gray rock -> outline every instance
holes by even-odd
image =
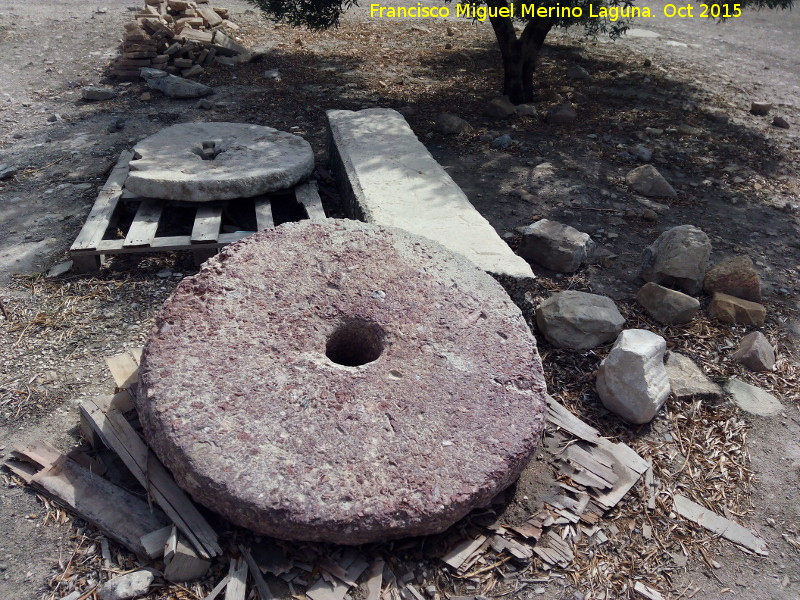
[[[567,78],[576,80],[580,80],[587,81],[592,79],[592,75],[585,69],[579,65],[573,65],[567,70],[566,74]]]
[[[670,352],[665,365],[672,393],[677,400],[690,400],[696,398],[719,400],[724,396],[722,388],[710,380],[696,364],[689,358],[677,352]]]
[[[663,337],[641,328],[622,331],[608,355],[601,363],[597,373],[596,388],[602,402],[607,409],[633,424],[642,424],[651,421],[665,402],[670,392],[670,384],[663,360],[666,349],[666,342]]]
[[[765,102],[751,102],[750,112],[755,115],[762,116],[767,115],[773,106],[771,103]]]
[[[677,194],[674,189],[653,165],[643,165],[632,170],[627,174],[626,179],[631,187],[637,192],[648,197],[657,197],[676,198]]]
[[[121,131],[125,128],[126,124],[126,120],[121,117],[113,117],[106,128],[109,133],[115,133],[113,132]]]
[[[547,113],[546,119],[549,123],[565,125],[573,123],[577,119],[577,114],[570,102],[566,101],[551,107]]]
[[[18,168],[14,166],[7,164],[0,164],[0,181],[12,178],[18,173]]]
[[[788,121],[782,117],[778,116],[773,117],[772,125],[780,128],[787,129],[791,128]]]
[[[738,349],[733,355],[734,360],[753,371],[771,371],[775,365],[775,354],[774,349],[764,334],[760,332],[752,332],[744,337],[741,341]]]
[[[543,302],[536,310],[536,321],[538,329],[550,343],[557,347],[584,350],[596,347],[614,339],[622,330],[625,320],[610,297],[570,290],[555,294]]]
[[[271,69],[264,72],[263,77],[266,79],[276,81],[281,81],[281,75],[279,69]]]
[[[708,270],[704,279],[704,290],[710,293],[719,292],[754,302],[760,302],[762,297],[761,290],[761,281],[758,273],[755,269],[752,261],[747,255],[740,255],[720,262]]]
[[[530,117],[534,118],[538,116],[538,110],[534,104],[521,104],[516,106],[516,111],[519,116]]]
[[[468,122],[454,114],[450,113],[442,113],[437,116],[434,128],[439,133],[447,135],[456,135],[468,132],[472,130],[471,126]]]
[[[652,158],[652,151],[648,148],[642,144],[638,144],[630,150],[631,154],[643,162],[649,162]]]
[[[554,221],[543,219],[524,229],[522,242],[518,254],[527,260],[535,262],[553,271],[568,273],[575,272],[591,257],[595,247],[595,243],[587,233],[581,232],[570,226]]]
[[[47,278],[54,278],[60,276],[69,272],[73,265],[73,261],[71,260],[65,262],[57,264],[51,267],[46,275]]]
[[[197,98],[209,95],[213,93],[213,88],[200,83],[188,80],[157,69],[149,68],[141,68],[140,74],[150,88],[161,92],[169,97],[178,99],[187,98]]]
[[[498,97],[500,98],[495,98],[490,101],[486,108],[486,114],[490,117],[496,119],[506,119],[516,114],[516,106],[510,102],[507,97]]]
[[[512,137],[508,134],[504,134],[494,139],[491,143],[491,147],[497,149],[506,149],[511,145],[513,141]]]
[[[734,377],[729,380],[724,389],[727,393],[731,395],[734,403],[742,410],[750,414],[766,417],[778,415],[783,411],[783,405],[776,397],[762,389],[744,382]]]
[[[153,573],[146,570],[141,570],[111,579],[102,586],[99,591],[99,596],[101,600],[126,600],[146,595],[154,578]]]
[[[197,76],[205,72],[205,69],[200,65],[196,64],[191,67],[187,69],[183,69],[180,74],[185,78]]]
[[[700,304],[698,300],[681,292],[669,289],[652,282],[647,282],[639,291],[636,296],[637,302],[644,307],[648,314],[661,323],[672,325],[688,323],[696,316],[700,308]]]
[[[61,115],[57,114],[52,114],[47,118],[47,122],[52,123],[54,123],[62,120],[62,119]]]
[[[83,99],[89,101],[99,101],[111,99],[117,96],[117,92],[111,89],[97,86],[87,86],[81,89],[81,94]]]
[[[677,287],[689,294],[696,294],[701,291],[711,250],[711,244],[707,235],[699,228],[689,225],[680,225],[663,232],[655,242],[646,248],[643,254],[640,274],[643,279],[667,286]]]
[[[210,100],[206,98],[204,98],[197,101],[196,108],[204,110],[210,110],[214,107],[214,103]]]
[[[709,316],[722,322],[734,324],[739,324],[760,327],[764,325],[766,314],[766,310],[763,305],[718,292],[713,295],[712,300],[709,306]]]

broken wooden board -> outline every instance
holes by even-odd
[[[134,409],[132,396],[128,390],[124,390],[116,394],[102,396],[97,399],[97,403],[115,408],[124,414]],[[85,418],[81,411],[79,427],[81,435],[89,444],[94,449],[99,448],[103,443],[92,426]]]
[[[248,566],[244,558],[234,559],[232,558],[230,563],[229,572],[229,580],[226,587],[225,600],[245,600],[246,594],[246,582],[248,571]]]
[[[473,553],[487,540],[486,536],[481,535],[474,539],[468,539],[464,540],[458,544],[442,557],[441,560],[456,570],[460,570],[462,566]]]
[[[260,600],[272,600],[274,597],[267,583],[263,577],[260,569],[249,550],[240,544],[238,547],[241,553],[242,557],[245,561],[248,567],[251,576],[256,585],[259,594]]]
[[[380,600],[385,562],[382,558],[377,558],[368,569],[367,576],[367,580],[365,585],[366,589],[366,600]]]
[[[106,358],[106,363],[111,373],[117,387],[121,390],[129,389],[132,384],[138,382],[138,371],[142,352],[142,348],[135,348],[110,357]]]
[[[134,430],[121,412],[107,404],[103,404],[100,399],[89,399],[80,406],[81,413],[99,436],[107,447],[116,452],[125,465],[186,537],[202,558],[211,558],[221,553],[217,535],[187,496],[177,485],[171,475]]]
[[[641,596],[649,600],[666,600],[662,594],[656,590],[647,586],[640,582],[636,582],[634,585],[634,590]]]
[[[16,457],[41,465],[43,469],[34,475],[10,464],[10,469],[30,484],[69,507],[82,518],[96,526],[113,540],[137,554],[155,558],[141,542],[143,536],[163,527],[168,522],[160,510],[151,510],[147,503],[129,492],[98,476],[48,445],[41,442],[15,449]]]
[[[562,568],[566,568],[574,559],[574,554],[570,546],[560,537],[552,531],[548,531],[533,548],[533,552],[537,554],[541,559],[550,564]]]
[[[197,554],[184,540],[179,534],[175,540],[174,546],[171,550],[171,555],[163,571],[163,576],[167,581],[183,583],[197,580],[203,578],[206,574],[211,564],[211,560],[200,558]]]
[[[677,514],[742,547],[762,556],[768,556],[767,545],[765,541],[746,528],[702,506],[679,494],[675,494],[673,498],[673,509]]]

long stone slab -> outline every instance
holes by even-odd
[[[327,111],[329,138],[329,154],[343,195],[348,216],[381,225],[396,227],[435,241],[470,260],[484,271],[517,277],[534,277],[530,265],[510,249],[490,224],[472,205],[465,194],[417,138],[402,115],[395,110],[383,108],[373,108],[359,111],[339,110]]]

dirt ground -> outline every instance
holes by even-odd
[[[44,439],[64,451],[79,444],[77,404],[87,396],[109,393],[113,387],[102,358],[142,344],[156,311],[180,279],[195,269],[187,255],[113,259],[95,277],[69,275],[47,280],[42,274],[63,260],[109,170],[122,150],[170,123],[202,120],[251,122],[297,133],[310,140],[320,166],[326,165],[324,110],[381,106],[402,109],[412,127],[482,213],[513,247],[519,241],[516,229],[544,216],[589,232],[606,252],[604,259],[571,277],[536,269],[538,280],[513,296],[527,314],[552,291],[581,288],[617,299],[630,327],[646,327],[667,337],[669,348],[691,355],[717,382],[734,375],[777,394],[786,408],[781,416],[764,420],[725,407],[671,404],[651,425],[633,429],[602,412],[590,376],[609,348],[583,353],[557,351],[539,339],[551,394],[608,436],[624,441],[651,460],[665,487],[653,515],[641,509],[645,492],[640,484],[607,519],[617,531],[603,547],[580,546],[575,568],[548,575],[539,562],[494,571],[492,587],[469,586],[442,575],[430,575],[445,593],[529,598],[635,598],[629,588],[636,579],[664,592],[665,597],[797,599],[800,595],[800,401],[797,341],[800,336],[800,124],[797,13],[748,13],[745,20],[713,29],[706,23],[653,19],[620,42],[583,41],[574,33],[554,33],[540,58],[538,111],[542,114],[561,97],[574,103],[579,117],[572,126],[551,126],[539,118],[489,119],[483,109],[499,88],[498,61],[489,26],[464,21],[380,21],[367,18],[363,9],[347,16],[339,30],[315,34],[268,22],[244,2],[227,2],[248,46],[270,50],[262,62],[210,69],[199,80],[215,87],[213,110],[159,95],[143,101],[144,83],[115,83],[104,76],[135,2],[88,0],[82,3],[8,0],[0,8],[0,162],[17,166],[18,174],[0,185],[0,458],[6,458],[15,444]],[[779,359],[775,372],[753,375],[729,359],[746,328],[721,326],[702,318],[687,326],[665,327],[653,322],[633,304],[641,251],[665,229],[679,224],[696,224],[713,240],[712,262],[742,252],[752,257],[762,277],[768,316],[764,331],[776,346]],[[0,597],[23,599],[62,597],[55,577],[77,555],[92,572],[94,532],[79,521],[46,522],[53,510],[5,472],[0,493]],[[768,541],[769,557],[755,557],[692,527],[670,512],[672,491],[688,495],[741,522]],[[623,181],[627,171],[641,163],[628,151],[641,142],[653,151],[653,162],[680,193],[665,205],[642,204]],[[531,514],[552,476],[538,459],[509,497],[503,517],[512,522]],[[474,131],[457,137],[440,135],[432,128],[437,113],[447,110],[467,119]],[[121,94],[114,100],[91,103],[79,99],[82,85],[107,83]],[[151,598],[201,597],[209,588],[191,592],[162,587]],[[748,114],[750,101],[765,99],[776,104],[768,118]],[[563,74],[575,63],[592,73],[593,81],[569,81]],[[521,575],[551,580],[519,589],[510,585]],[[515,142],[505,150],[491,149],[491,140],[507,132]],[[772,114],[787,118],[789,130],[771,126]],[[334,197],[325,197],[329,212],[341,216]],[[263,77],[267,69],[279,69],[280,80]],[[652,524],[654,536],[644,536],[644,524]],[[121,118],[125,128],[109,127]]]

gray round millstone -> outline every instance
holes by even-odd
[[[124,187],[139,196],[163,199],[202,202],[250,197],[290,187],[309,176],[314,166],[313,152],[308,142],[298,136],[268,127],[244,123],[203,122],[172,125],[139,142],[134,148],[134,159],[130,163],[130,171]]]
[[[355,544],[441,532],[475,508],[481,507],[516,480],[540,441],[544,419],[545,383],[535,341],[520,311],[493,278],[439,244],[396,229],[331,218],[323,222],[290,223],[254,235],[228,247],[206,263],[198,274],[182,281],[162,308],[144,349],[137,405],[147,441],[183,487],[198,501],[236,524],[277,538]]]

